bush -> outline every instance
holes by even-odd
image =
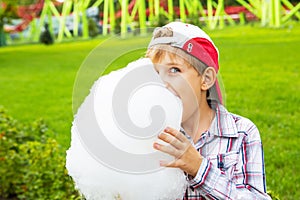
[[[69,177],[65,168],[65,154],[63,149],[55,140],[50,138],[51,131],[47,127],[41,119],[29,125],[24,125],[9,117],[1,107],[0,109],[0,173],[0,199],[6,198],[11,199],[24,199],[28,200],[33,199],[52,199],[81,199],[78,193],[75,189],[71,178]]]
[[[95,20],[91,18],[88,19],[88,24],[89,36],[91,37],[95,37],[99,34],[99,30],[97,26],[97,24]]]

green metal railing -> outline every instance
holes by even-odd
[[[59,32],[57,38],[58,42],[62,41],[64,37],[70,38],[72,35],[66,27],[66,16],[70,15],[71,11],[73,15],[73,36],[78,37],[79,24],[82,24],[82,34],[83,38],[88,38],[88,22],[86,14],[86,10],[90,7],[96,7],[103,6],[103,16],[102,20],[103,36],[114,32],[116,24],[116,12],[122,12],[120,23],[122,36],[126,35],[128,27],[133,28],[133,22],[137,23],[141,29],[143,35],[147,28],[147,20],[150,24],[155,24],[159,19],[160,15],[163,15],[170,21],[174,20],[174,5],[172,0],[166,0],[168,11],[161,7],[159,0],[148,0],[146,5],[146,0],[135,0],[134,2],[127,0],[119,0],[120,11],[118,11],[114,0],[96,0],[92,6],[90,0],[65,0],[62,8],[60,12],[56,8],[51,0],[45,0],[43,9],[40,16],[39,25],[34,21],[31,23],[33,39],[37,40],[46,18],[48,19],[49,29],[51,30],[53,26],[51,20],[53,15],[59,19]],[[287,0],[235,0],[241,5],[254,15],[260,20],[262,26],[279,27],[294,17],[300,20],[300,3],[294,5]],[[223,28],[225,25],[225,21],[232,25],[236,24],[232,17],[225,13],[224,0],[206,0],[206,10],[199,0],[179,0],[179,14],[178,19],[184,22],[188,20],[191,16],[201,18],[210,29]],[[240,24],[245,22],[244,18],[240,18]],[[148,20],[146,14],[147,9],[149,13]],[[129,14],[129,5],[131,11]],[[136,16],[138,16],[138,20],[136,21]]]

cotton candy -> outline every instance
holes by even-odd
[[[157,140],[157,136],[167,125],[179,130],[182,116],[182,105],[180,99],[168,90],[160,79],[149,59],[141,59],[129,64],[124,68],[101,77],[95,82],[89,94],[80,107],[74,119],[71,131],[71,145],[67,152],[66,167],[77,188],[87,200],[96,200],[100,199],[109,200],[119,199],[126,200],[167,200],[182,199],[187,185],[185,176],[181,170],[176,168],[163,168],[159,166],[159,160],[174,160],[171,156],[166,155],[153,149],[153,142],[162,142]]]

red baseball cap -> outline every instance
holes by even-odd
[[[219,70],[219,53],[217,48],[214,44],[210,37],[201,29],[195,25],[178,22],[172,22],[162,27],[166,28],[171,29],[173,33],[172,36],[152,38],[148,48],[150,48],[155,45],[160,44],[170,44],[170,45],[181,49],[193,56],[208,66],[214,68],[217,74]],[[222,104],[223,104],[223,100],[218,78],[215,83],[209,90],[210,92],[208,99],[215,100]]]

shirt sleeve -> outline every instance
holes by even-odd
[[[238,160],[236,164],[226,169],[221,169],[210,161],[209,159],[203,158],[202,164],[201,164],[196,176],[193,178],[187,177],[190,187],[199,192],[203,196],[209,199],[232,199],[236,200],[240,199],[243,200],[252,199],[250,200],[259,199],[267,200],[271,199],[266,193],[264,165],[262,146],[259,134],[257,128],[252,126],[248,133],[241,133],[243,136],[238,153]]]

